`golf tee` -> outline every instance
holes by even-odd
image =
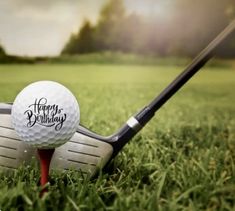
[[[40,184],[42,188],[42,192],[40,194],[42,197],[44,193],[48,191],[47,190],[44,186],[48,183],[49,179],[49,173],[50,163],[55,150],[56,149],[38,149],[38,153],[40,162],[40,169],[41,173]]]

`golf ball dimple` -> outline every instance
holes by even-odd
[[[40,81],[31,84],[24,88],[17,96],[12,107],[12,123],[15,130],[21,139],[31,145],[38,148],[55,148],[67,142],[74,134],[79,124],[80,116],[80,112],[78,102],[72,93],[65,87],[57,82],[49,81]]]

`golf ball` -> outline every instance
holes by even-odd
[[[57,147],[68,141],[74,134],[79,124],[80,116],[80,112],[78,102],[72,93],[65,87],[57,82],[49,81],[40,81],[31,84],[24,88],[17,96],[12,107],[12,123],[15,130],[21,139],[34,147],[48,149]]]

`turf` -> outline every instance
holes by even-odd
[[[38,185],[39,172],[36,162],[32,162],[32,166],[21,166],[17,172],[0,173],[0,210],[235,210],[235,91],[235,74],[234,67],[227,68],[219,67],[207,67],[200,72],[165,105],[158,111],[152,120],[122,151],[108,167],[107,172],[100,172],[97,178],[89,181],[77,172],[60,173],[52,172],[50,190],[42,199],[38,198],[40,189]],[[13,101],[17,93],[25,86],[31,82],[39,80],[54,80],[62,83],[71,89],[79,101],[81,112],[81,122],[89,128],[103,135],[107,135],[118,129],[129,117],[152,99],[180,72],[182,68],[169,65],[163,66],[107,65],[69,65],[44,64],[40,65],[0,65],[0,102]]]

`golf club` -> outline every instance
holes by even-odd
[[[135,136],[154,115],[157,110],[169,99],[213,56],[218,46],[229,36],[235,31],[235,21],[233,21],[198,55],[186,69],[151,102],[138,113],[132,117],[114,134],[108,137],[101,136],[91,131],[83,126],[79,126],[74,136],[66,143],[56,149],[51,164],[51,169],[75,169],[94,177],[98,170],[101,169],[111,161],[129,140]],[[11,109],[12,105],[9,103],[0,103],[0,168],[5,169],[16,169],[24,163],[29,163],[34,155],[36,157],[36,150],[24,142],[20,140],[13,128],[11,122]]]

